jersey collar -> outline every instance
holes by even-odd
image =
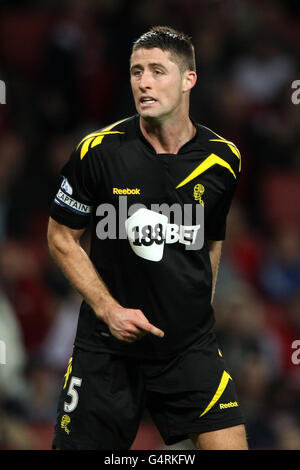
[[[192,149],[197,142],[199,138],[199,127],[191,117],[190,118],[194,125],[196,129],[196,132],[193,138],[184,144],[179,150],[177,154],[157,154],[156,150],[154,148],[148,140],[146,139],[141,130],[139,120],[139,114],[136,114],[135,118],[136,124],[137,133],[139,137],[143,144],[147,146],[151,151],[153,153],[158,156],[169,155],[173,155],[178,156],[181,154],[183,154]]]

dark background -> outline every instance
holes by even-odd
[[[251,449],[300,449],[300,288],[300,105],[292,102],[292,83],[299,78],[299,1],[193,0],[77,0],[73,1],[0,1],[0,79],[6,83],[6,104],[0,105],[0,339],[6,343],[6,365],[0,365],[0,449],[50,449],[57,396],[72,348],[80,300],[56,268],[48,254],[46,235],[49,207],[57,189],[59,171],[74,147],[86,134],[135,113],[129,83],[129,58],[132,42],[152,25],[167,25],[180,29],[192,37],[196,51],[198,82],[191,96],[191,114],[194,119],[235,143],[242,154],[242,170],[240,184],[228,219],[227,238],[224,246],[215,299],[216,326],[219,342],[236,382],[241,402],[246,414],[249,443]],[[145,414],[133,449],[161,449],[164,445],[149,416]],[[190,448],[186,440],[176,448]]]

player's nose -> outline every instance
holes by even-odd
[[[139,83],[139,87],[141,91],[143,91],[151,88],[151,80],[149,74],[145,73],[143,73],[140,79]]]

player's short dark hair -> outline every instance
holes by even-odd
[[[149,49],[156,48],[160,48],[161,50],[170,52],[173,61],[178,65],[181,72],[188,70],[196,71],[194,47],[190,37],[170,27],[164,26],[155,26],[145,33],[133,43],[132,52],[133,52],[141,48]]]

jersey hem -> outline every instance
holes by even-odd
[[[143,353],[126,351],[107,347],[103,345],[99,346],[91,345],[79,340],[80,339],[75,339],[74,346],[79,348],[83,350],[98,353],[104,352],[124,357],[130,357],[138,359],[152,360],[169,360],[174,358],[184,353],[195,346],[200,347],[204,347],[212,338],[217,339],[213,331],[208,331],[207,333],[193,342],[178,350],[168,353],[163,353],[151,351],[148,353]]]
[[[224,419],[224,422],[217,424],[210,424],[209,422],[205,423],[200,423],[196,425],[183,427],[182,429],[178,429],[178,431],[168,435],[162,436],[164,441],[166,445],[173,445],[184,440],[188,439],[188,435],[192,433],[197,433],[201,434],[207,432],[215,431],[238,425],[245,425],[246,423],[244,418],[241,416],[237,418],[237,417],[230,419]]]
[[[58,448],[69,450],[112,450],[110,449],[101,449],[97,444],[93,445],[90,444],[92,443],[85,443],[81,441],[83,440],[78,440],[72,439],[72,442],[68,441],[65,440],[58,436],[56,436],[53,441],[52,445],[52,449],[55,450],[60,449]]]

